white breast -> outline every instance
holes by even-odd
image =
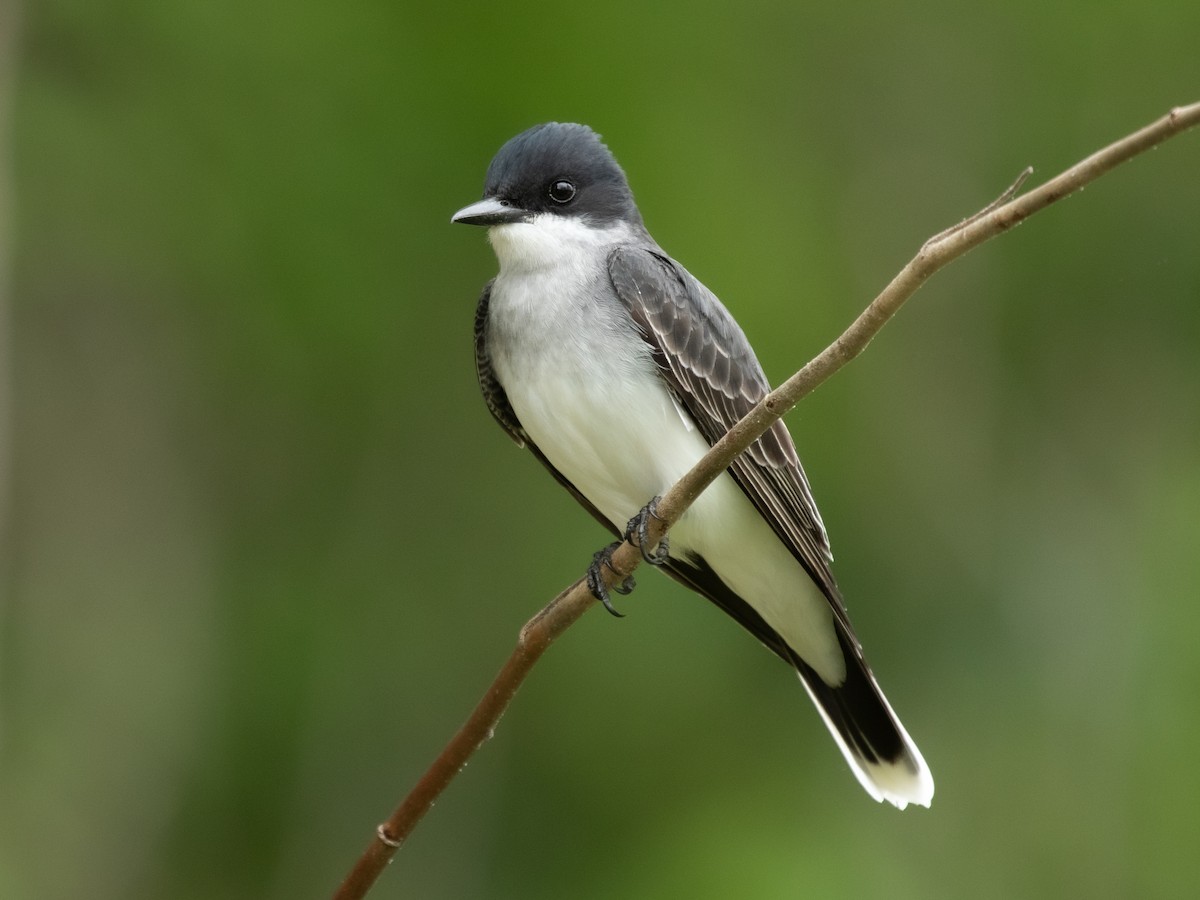
[[[523,427],[552,464],[618,527],[683,474],[707,449],[707,444],[678,409],[657,372],[650,350],[607,283],[606,260],[608,248],[633,236],[626,225],[601,230],[585,227],[576,220],[545,216],[534,222],[492,228],[491,235],[501,266],[490,301],[488,340],[495,371]]]

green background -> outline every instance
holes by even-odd
[[[3,235],[3,579],[0,583],[0,897],[316,897],[329,894],[382,820],[465,716],[532,613],[578,574],[607,536],[492,423],[477,393],[470,348],[474,302],[496,265],[481,231],[449,225],[450,213],[480,196],[486,162],[507,137],[541,120],[586,121],[602,133],[627,170],[652,233],[733,309],[777,382],[830,342],[927,237],[989,202],[1029,163],[1036,183],[1178,104],[1200,100],[1200,3],[1063,4],[529,3],[420,6],[409,2],[8,0],[2,5]],[[376,888],[380,898],[1194,897],[1200,781],[1200,133],[1148,154],[937,275],[862,357],[789,416],[837,553],[837,573],[878,676],[933,769],[938,789],[931,811],[878,807],[857,786],[793,676],[715,609],[649,571],[618,621],[593,610],[543,660],[496,734],[430,814]]]

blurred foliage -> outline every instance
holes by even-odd
[[[449,214],[478,196],[489,157],[507,137],[540,120],[584,120],[602,132],[628,171],[652,233],[735,311],[777,381],[830,341],[925,238],[988,202],[1028,163],[1041,179],[1200,93],[1200,4],[971,4],[468,4],[35,0],[20,10],[9,124],[11,464],[0,617],[0,897],[287,897],[328,895],[382,819],[465,715],[531,613],[578,573],[605,536],[491,421],[475,390],[470,341],[474,299],[496,265],[479,231],[450,227]],[[878,675],[930,762],[939,786],[932,811],[879,808],[856,785],[792,676],[714,609],[649,572],[619,621],[590,614],[545,659],[491,741],[428,818],[376,889],[381,898],[1186,897],[1194,892],[1200,714],[1200,135],[1187,135],[1136,161],[937,276],[863,357],[790,416],[838,555],[838,574]]]

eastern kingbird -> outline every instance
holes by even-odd
[[[769,392],[769,384],[743,331],[716,296],[662,250],[645,228],[623,170],[596,134],[584,125],[547,123],[521,133],[504,144],[488,167],[483,199],[455,213],[452,222],[485,226],[499,262],[499,274],[483,289],[475,319],[475,354],[479,381],[489,410],[516,444],[527,447],[595,518],[617,535],[628,533],[620,524],[647,514],[645,505],[675,483],[740,418]],[[929,806],[934,788],[929,768],[875,682],[851,625],[830,567],[832,558],[827,536],[790,434],[780,420],[700,496],[671,531],[669,550],[658,560],[675,579],[713,602],[795,669],[859,782],[878,801]]]

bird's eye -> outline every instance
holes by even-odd
[[[565,204],[572,200],[576,193],[576,187],[569,181],[560,179],[551,184],[548,192],[551,199],[558,204]]]

